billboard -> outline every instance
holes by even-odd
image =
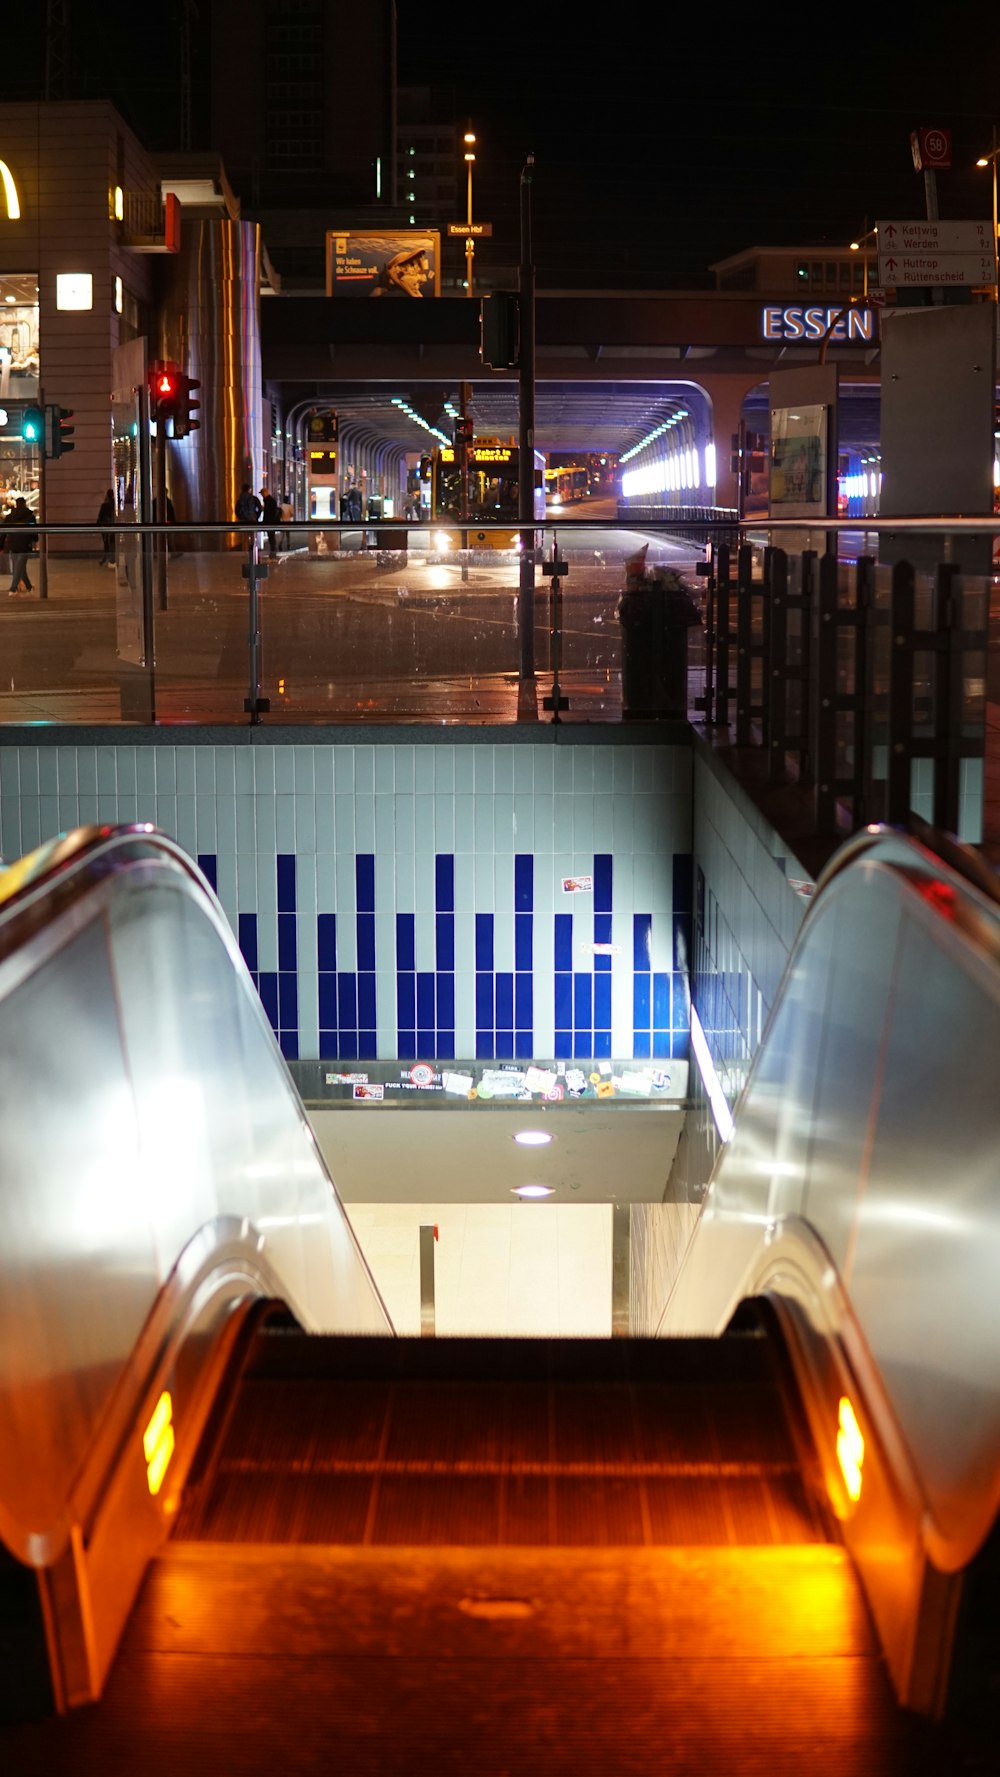
[[[326,290],[328,295],[358,297],[392,297],[417,298],[440,295],[440,232],[427,230],[404,230],[389,232],[359,232],[331,230],[327,234]]]

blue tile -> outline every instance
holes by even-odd
[[[357,856],[355,873],[356,883],[356,904],[358,913],[375,913],[375,863],[374,854],[363,853]]]
[[[276,972],[270,971],[265,971],[260,973],[259,982],[259,991],[262,1004],[273,1028],[278,1029],[278,985]]]
[[[636,973],[633,982],[633,1018],[635,1027],[648,1031],[651,1026],[651,978],[649,973]]]
[[[357,965],[360,970],[374,971],[376,968],[375,919],[374,913],[358,913],[356,921],[357,939]]]
[[[650,969],[651,953],[651,914],[637,913],[633,915],[633,969],[643,971]]]
[[[642,1031],[636,1030],[633,1034],[633,1059],[649,1059],[651,1054],[651,1038],[648,1030]]]
[[[514,1044],[515,1054],[515,1059],[528,1061],[533,1058],[533,1033],[529,1030],[523,1031],[517,1030],[515,1034]]]
[[[515,974],[514,1017],[515,1027],[521,1029],[531,1028],[533,1024],[533,985],[531,973],[519,971]]]
[[[357,980],[353,973],[344,971],[337,974],[338,1010],[337,1024],[343,1036],[344,1031],[357,1029]]]
[[[333,971],[336,967],[336,915],[327,913],[317,915],[317,945],[318,965],[319,971]]]
[[[359,1054],[359,1047],[357,1033],[353,1030],[340,1029],[338,1037],[338,1052],[339,1058],[345,1061],[356,1060]]]
[[[571,914],[554,914],[554,966],[557,971],[572,970],[573,963],[572,942],[573,919]]]
[[[594,858],[594,913],[612,913],[612,855],[597,853]]]
[[[594,913],[594,943],[610,944],[612,940],[612,916],[608,913]]]
[[[674,913],[690,913],[693,909],[693,859],[691,853],[675,853],[673,860],[672,903]]]
[[[670,1033],[665,1031],[656,1031],[653,1036],[652,1047],[653,1058],[660,1059],[671,1059],[671,1050]]]
[[[335,1031],[338,1024],[337,976],[332,973],[320,973],[318,980],[318,998],[319,1020],[321,1027]]]
[[[279,913],[277,917],[278,957],[278,968],[283,971],[294,971],[297,966],[297,916],[292,912]]]
[[[475,964],[477,971],[492,970],[494,966],[494,918],[492,914],[477,913],[475,917],[476,947]]]
[[[416,976],[411,970],[397,974],[396,993],[396,1008],[397,1022],[400,1032],[414,1028],[416,1024]]]
[[[575,1031],[573,1038],[573,1057],[577,1060],[586,1060],[591,1058],[593,1051],[593,1041],[591,1029],[587,1028]]]
[[[215,854],[198,854],[197,862],[199,867],[215,892],[218,892],[217,865],[217,858]]]
[[[296,974],[281,970],[278,975],[279,1028],[287,1031],[298,1030],[298,982]]]
[[[358,1057],[368,1060],[376,1060],[378,1047],[376,1030],[372,1028],[359,1030],[358,1041]]]
[[[519,913],[515,915],[515,966],[517,970],[531,970],[533,966],[533,915]]]
[[[396,918],[396,966],[399,971],[411,971],[415,969],[415,915],[408,913],[397,913]]]
[[[512,1029],[501,1031],[498,1027],[495,1043],[495,1054],[498,1060],[514,1060],[514,1033]]]
[[[321,1027],[319,1033],[319,1055],[321,1060],[335,1059],[338,1047],[336,1031]]]
[[[477,1031],[494,1030],[494,986],[492,973],[477,972],[475,991],[475,1016]]]
[[[418,1028],[431,1029],[435,1026],[435,979],[432,972],[422,971],[416,974],[416,1020]]]
[[[279,912],[294,913],[296,908],[296,859],[294,854],[283,854],[279,853],[277,857],[277,906]]]
[[[573,1020],[572,975],[568,972],[558,972],[554,978],[554,1025],[557,1030],[568,1030],[572,1028]]]
[[[495,1020],[498,1033],[501,1027],[511,1032],[511,1042],[514,1023],[514,1009],[513,974],[508,971],[498,971],[495,978],[496,1006]]]
[[[279,1045],[283,1056],[288,1060],[297,1060],[299,1051],[299,1040],[297,1031],[287,1030],[281,1030],[279,1037]]]
[[[573,1005],[574,1011],[573,1024],[576,1029],[593,1030],[592,1001],[592,978],[589,973],[576,972],[573,978]]]
[[[610,976],[595,976],[593,986],[593,1021],[595,1029],[610,1029],[612,1020],[612,985]]]
[[[572,1044],[572,1034],[571,1030],[556,1029],[554,1036],[554,1057],[558,1060],[570,1059],[573,1053]]]
[[[439,1032],[454,1031],[455,1021],[455,978],[453,973],[439,972],[436,978],[436,1022]]]
[[[238,919],[238,937],[239,947],[249,969],[255,972],[258,966],[258,938],[256,914],[239,914]]]
[[[593,1052],[595,1058],[604,1059],[610,1059],[612,1054],[611,1030],[595,1030]]]
[[[534,860],[532,854],[515,854],[515,911],[521,913],[529,913],[533,911],[533,868]]]
[[[491,1027],[489,1030],[477,1030],[476,1045],[476,1059],[491,1059],[495,1053],[495,1048],[493,1032]]]
[[[417,1055],[424,1058],[434,1057],[436,1050],[436,1037],[435,1032],[432,1028],[422,1029],[418,1026],[416,1035],[417,1047]]]
[[[690,915],[686,913],[680,914],[672,915],[672,928],[673,948],[672,961],[675,968],[682,969],[688,964],[691,954]]]
[[[689,1005],[683,975],[676,975],[673,981],[673,1007],[672,1028],[675,1033],[687,1033],[690,1027]]]
[[[455,921],[453,913],[439,913],[435,915],[436,931],[436,966],[439,971],[453,971],[455,967],[455,939],[454,935]]]
[[[415,1028],[406,1028],[400,1027],[398,1033],[398,1053],[400,1061],[416,1057],[416,1033]]]
[[[357,994],[358,1022],[359,1029],[375,1028],[376,1022],[376,976],[370,972],[359,972],[357,979]]]
[[[671,1030],[671,976],[665,972],[655,971],[653,975],[653,1013],[652,1024],[655,1031]]]
[[[455,1039],[453,1031],[439,1027],[436,1036],[436,1055],[443,1060],[455,1060]]]
[[[453,913],[455,909],[454,856],[450,854],[438,854],[435,859],[435,908],[438,913]]]

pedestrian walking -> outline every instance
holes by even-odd
[[[286,526],[295,521],[294,507],[290,499],[286,497],[280,504],[279,514],[281,525]],[[290,534],[286,528],[283,533],[283,547],[286,552],[290,550],[291,546]]]
[[[281,518],[281,511],[278,501],[272,492],[266,488],[261,489],[261,514],[265,525],[269,527],[267,532],[269,556],[273,560],[277,558],[277,537],[275,527]]]
[[[261,502],[253,492],[249,482],[244,482],[235,504],[234,515],[237,521],[243,524],[253,523],[261,517],[262,511]]]
[[[23,496],[18,496],[6,519],[7,531],[5,542],[10,555],[11,573],[9,595],[13,597],[27,597],[34,589],[29,577],[28,560],[38,541],[38,534],[34,527],[36,520]]]
[[[115,500],[113,490],[109,488],[100,505],[96,521],[102,528],[102,551],[98,565],[114,569],[116,556],[116,540],[114,530],[110,528],[113,524],[115,517]]]

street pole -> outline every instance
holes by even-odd
[[[464,136],[467,171],[467,223],[468,231],[465,244],[467,297],[474,300],[474,240],[472,235],[473,217],[473,173],[475,136],[470,127]],[[461,516],[466,525],[469,517],[469,453],[470,443],[468,427],[471,387],[467,381],[462,381],[460,389],[460,410],[462,421],[462,438],[459,453]],[[468,557],[469,537],[467,529],[463,529],[461,536],[462,568],[461,578],[466,582],[469,577]]]
[[[531,190],[535,155],[528,153],[520,178],[519,365],[519,463],[518,498],[521,545],[518,606],[519,658],[518,720],[538,720],[534,649],[535,536],[534,525],[535,353],[535,275],[532,257],[531,222]]]

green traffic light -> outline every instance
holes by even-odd
[[[41,443],[44,437],[45,425],[45,417],[43,411],[38,408],[30,407],[25,409],[22,416],[21,431],[22,440],[27,443],[36,444]]]

